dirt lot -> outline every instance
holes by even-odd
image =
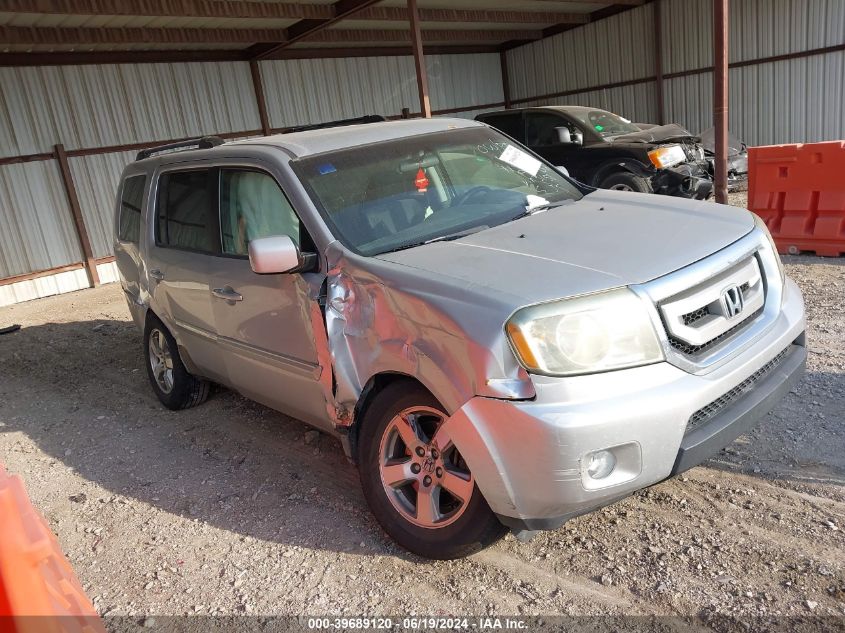
[[[25,478],[30,494],[49,521],[101,614],[526,614],[654,614],[707,616],[716,612],[744,618],[777,614],[845,615],[845,261],[804,256],[788,258],[787,268],[806,294],[809,320],[809,365],[807,377],[757,429],[703,466],[523,545],[510,536],[494,548],[463,561],[431,563],[409,556],[391,544],[367,512],[354,471],[333,439],[308,433],[302,424],[222,390],[200,408],[176,413],[162,409],[146,382],[139,334],[130,322],[119,286],[114,285],[1,309],[0,324],[22,323],[23,330],[0,338],[0,461]]]

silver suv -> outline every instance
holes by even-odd
[[[696,465],[749,429],[801,376],[806,359],[802,294],[785,274],[765,226],[748,211],[716,204],[626,192],[593,190],[564,176],[544,160],[492,128],[476,122],[444,118],[336,127],[226,143],[213,137],[145,151],[124,170],[117,203],[115,253],[132,318],[142,331],[151,386],[164,405],[175,410],[200,404],[216,382],[336,436],[359,469],[366,500],[385,531],[408,550],[430,558],[457,558],[489,545],[510,528],[521,538],[605,505]]]

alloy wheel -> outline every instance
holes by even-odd
[[[407,520],[417,526],[430,529],[440,528],[455,522],[467,509],[474,487],[472,474],[444,428],[445,414],[430,407],[413,407],[400,412],[388,423],[381,440],[379,450],[379,464],[381,481],[388,498],[395,509]]]
[[[174,387],[173,359],[166,339],[164,333],[159,329],[155,328],[150,331],[148,349],[149,360],[152,370],[154,378],[159,388],[166,394],[170,393]]]

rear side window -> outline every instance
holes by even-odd
[[[219,249],[219,235],[217,225],[216,199],[217,195],[216,170],[192,170],[181,172],[168,172],[161,177],[159,188],[156,234],[156,244],[200,252],[216,253]]]
[[[144,175],[129,177],[124,181],[121,196],[121,203],[118,227],[118,237],[120,241],[138,244],[139,240],[141,223],[141,210],[146,180]]]
[[[522,121],[522,116],[519,114],[506,114],[504,115],[487,116],[480,120],[485,123],[494,127],[503,132],[512,138],[520,142],[524,142],[524,135]]]

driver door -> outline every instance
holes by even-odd
[[[248,256],[249,240],[274,235],[289,235],[298,246],[313,250],[306,231],[281,188],[270,174],[256,169],[223,167],[220,171],[220,221],[222,256],[212,276],[212,300],[219,346],[224,357],[230,386],[245,396],[297,418],[327,429],[332,428],[327,413],[325,396],[318,380],[321,372],[311,320],[312,288],[321,284],[322,276],[317,273],[256,274],[251,268]]]

